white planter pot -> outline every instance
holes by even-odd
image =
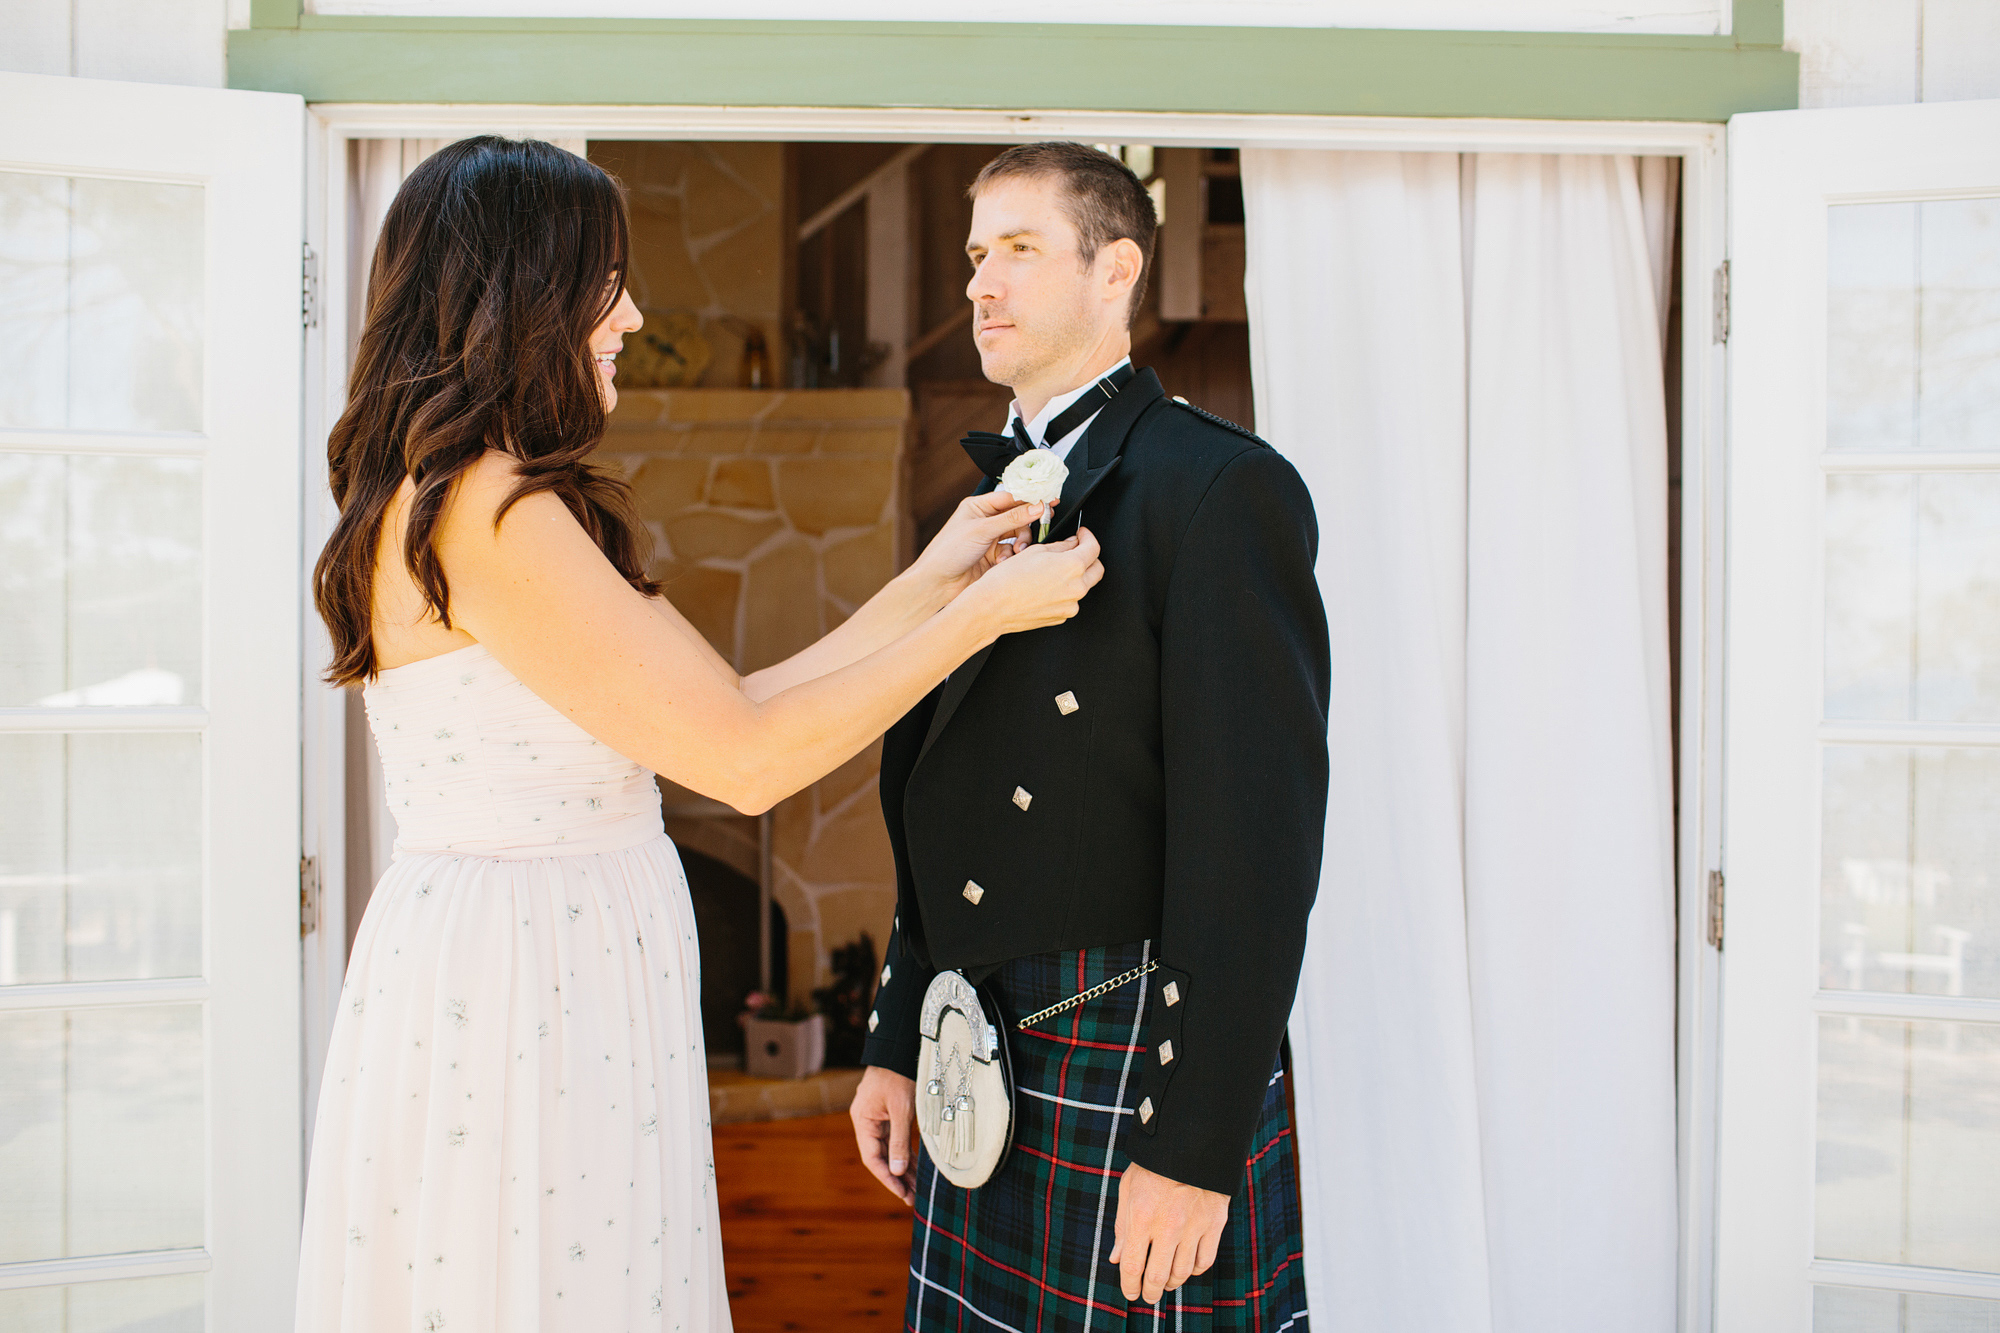
[[[800,1021],[749,1019],[745,1025],[746,1047],[746,1072],[754,1077],[802,1079],[819,1072],[825,1062],[825,1015],[815,1014]]]

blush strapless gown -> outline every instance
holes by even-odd
[[[663,832],[653,774],[588,736],[476,645],[381,673],[365,696],[400,837],[355,938],[322,1084],[306,1201],[297,1322],[299,1333],[711,1333],[730,1330],[715,1194],[694,916],[677,850]]]

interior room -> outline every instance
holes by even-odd
[[[626,185],[632,223],[631,295],[647,321],[619,358],[619,401],[601,454],[630,477],[657,547],[654,577],[717,650],[743,673],[782,660],[833,628],[909,561],[979,478],[957,442],[967,429],[1000,429],[1011,395],[982,377],[969,331],[964,242],[971,206],[965,189],[994,151],[989,144],[807,143],[591,139],[586,154]],[[662,780],[665,821],[685,860],[702,936],[704,1025],[721,1120],[767,1113],[772,1098],[813,1111],[845,1106],[869,990],[894,910],[894,876],[875,792],[874,749],[756,819]],[[1235,149],[1155,148],[1108,144],[1146,181],[1163,218],[1153,281],[1134,325],[1135,362],[1157,368],[1169,392],[1254,429],[1244,288],[1243,199]],[[753,991],[792,1013],[830,1006],[838,950],[862,999],[846,1027],[830,1012],[827,1075],[803,1084],[745,1089],[742,1011]],[[351,863],[347,922],[357,925],[387,838],[373,829],[373,856]],[[352,149],[357,180],[391,152],[405,174],[432,144],[410,152],[393,141],[358,141]]]

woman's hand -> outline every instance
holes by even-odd
[[[1049,512],[1047,504],[1019,504],[1004,489],[970,497],[960,502],[949,520],[913,563],[909,572],[937,588],[948,601],[990,569],[1026,544],[1030,528]],[[1011,537],[1013,544],[1002,544]]]
[[[972,611],[993,637],[1059,624],[1077,614],[1081,600],[1103,577],[1099,544],[1089,529],[1080,529],[1076,536],[1059,542],[1030,545],[1000,563],[967,589],[956,605]]]

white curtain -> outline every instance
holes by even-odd
[[[1259,430],[1296,463],[1313,491],[1321,529],[1320,575],[1332,631],[1331,791],[1323,878],[1292,1023],[1309,1295],[1315,1325],[1342,1333],[1669,1333],[1675,1322],[1674,926],[1667,626],[1666,449],[1662,346],[1674,164],[1625,158],[1254,150],[1243,153],[1249,252],[1248,290]]]

